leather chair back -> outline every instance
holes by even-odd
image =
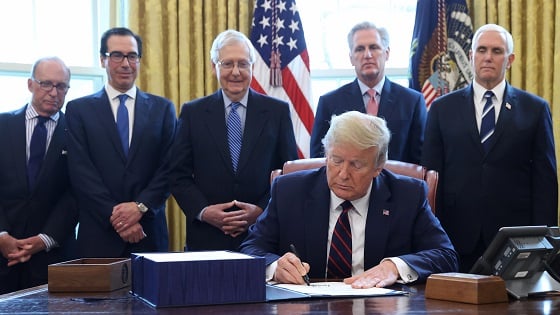
[[[438,172],[434,170],[429,170],[422,166],[417,164],[410,163],[393,160],[388,160],[385,164],[384,168],[394,173],[404,175],[426,181],[428,188],[428,200],[433,213],[435,214],[436,208],[436,194],[438,182]],[[277,176],[301,170],[317,168],[322,167],[325,163],[325,158],[309,158],[307,159],[303,159],[288,161],[283,165],[283,169],[279,169],[271,171],[271,181]]]

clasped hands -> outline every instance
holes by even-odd
[[[28,261],[31,257],[34,254],[45,249],[46,245],[38,235],[34,236],[24,239],[17,239],[7,234],[3,234],[5,235],[0,236],[0,250],[2,254],[8,261],[7,267],[11,267],[19,263],[23,263]]]
[[[232,237],[236,237],[245,232],[256,220],[263,211],[261,208],[253,204],[237,201],[236,200],[226,203],[211,205],[206,207],[201,218],[203,222],[206,222],[219,229],[225,234]],[[232,211],[226,211],[235,206],[236,206],[240,209]]]
[[[377,287],[379,288],[389,286],[393,284],[397,281],[399,274],[396,266],[391,260],[386,260],[360,274],[344,279],[344,283],[349,284],[354,288],[368,288]],[[274,275],[273,280],[280,283],[305,284],[305,283],[302,277],[308,273],[310,269],[310,264],[303,262],[290,251],[277,260],[277,267]]]
[[[143,215],[138,209],[136,202],[124,202],[126,203],[121,203],[113,207],[113,211],[111,216],[110,221],[114,229],[125,242],[134,243],[138,243],[146,236],[140,223],[139,222]]]

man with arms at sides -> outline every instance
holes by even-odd
[[[168,236],[165,212],[165,203],[169,195],[168,180],[170,151],[175,133],[176,115],[173,103],[162,97],[146,93],[136,87],[135,82],[139,70],[142,53],[142,42],[140,37],[127,28],[111,28],[102,35],[100,49],[100,62],[107,72],[108,81],[103,89],[94,94],[77,99],[68,103],[66,111],[70,133],[69,154],[70,177],[77,195],[80,214],[78,241],[82,257],[128,257],[132,251],[168,251]]]
[[[476,77],[470,86],[438,98],[432,105],[428,116],[422,164],[439,172],[439,183],[437,197],[438,210],[437,214],[460,256],[460,271],[468,272],[490,243],[500,227],[524,225],[557,225],[557,182],[556,163],[551,115],[548,104],[544,99],[513,87],[504,78],[514,59],[512,35],[500,25],[488,24],[478,29],[473,38],[470,59]]]
[[[381,287],[389,286],[399,280],[406,283],[425,280],[431,273],[452,272],[457,270],[457,255],[447,235],[432,212],[427,199],[427,185],[423,181],[395,174],[383,169],[386,160],[390,137],[390,133],[383,119],[355,111],[351,111],[332,118],[331,125],[323,141],[326,152],[326,166],[316,169],[297,172],[278,177],[272,185],[270,202],[264,213],[250,229],[248,237],[241,246],[241,252],[265,257],[267,265],[267,278],[283,283],[303,283],[302,276],[306,273],[312,278],[344,278],[344,282],[358,288]],[[301,260],[290,252],[290,243],[296,246]],[[349,238],[342,244],[339,235],[345,235]]]
[[[72,255],[67,249],[74,238],[74,229],[77,222],[77,209],[71,192],[67,169],[67,146],[66,123],[64,115],[60,110],[63,105],[69,88],[70,70],[61,59],[54,57],[44,57],[34,63],[28,83],[28,88],[31,93],[31,101],[24,107],[15,111],[0,114],[0,145],[4,150],[0,158],[0,294],[47,283],[47,266],[52,263],[63,261]]]
[[[385,75],[385,64],[389,57],[389,34],[385,28],[378,27],[369,22],[363,22],[354,26],[348,34],[349,55],[351,64],[354,66],[357,77],[354,81],[343,86],[320,97],[312,130],[310,147],[312,157],[320,157],[325,155],[321,141],[329,128],[331,116],[354,110],[384,118],[391,133],[391,142],[389,146],[389,159],[419,164],[420,160],[426,117],[426,107],[424,97],[418,92],[390,81]],[[370,97],[370,93],[374,93],[374,98]]]
[[[187,218],[186,250],[236,250],[245,236],[247,228],[256,220],[269,200],[270,178],[271,171],[282,167],[285,161],[297,159],[297,149],[288,104],[282,101],[259,94],[249,88],[252,77],[253,64],[256,57],[254,47],[244,34],[234,30],[226,30],[215,38],[210,53],[213,70],[222,88],[212,94],[184,104],[179,117],[178,130],[173,152],[174,164],[171,176],[171,191]]]

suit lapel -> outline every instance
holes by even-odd
[[[474,92],[472,84],[467,88],[462,91],[462,96],[464,100],[455,105],[459,108],[460,112],[460,117],[462,117],[471,139],[475,147],[477,147],[480,153],[484,155],[484,149],[480,141],[480,134],[477,123],[476,118],[476,112],[474,100]]]
[[[384,117],[387,121],[391,117],[395,108],[394,104],[396,100],[396,96],[391,93],[392,83],[386,78],[382,89],[381,98],[379,105],[378,116]]]
[[[138,89],[137,91],[135,102],[133,131],[131,141],[129,152],[129,156],[128,160],[132,160],[130,157],[134,156],[139,149],[141,145],[141,140],[148,124],[148,121],[150,116],[150,112],[152,105],[147,95]],[[124,157],[124,151],[120,150],[122,151]]]
[[[488,153],[490,153],[495,145],[499,142],[499,139],[503,134],[506,126],[509,125],[515,112],[517,99],[516,95],[514,91],[509,84],[506,83],[506,88],[504,92],[503,100],[496,125],[494,133],[490,139],[489,148]]]
[[[255,147],[261,134],[263,129],[267,122],[270,116],[270,110],[267,105],[260,101],[261,97],[251,90],[249,92],[246,116],[241,149],[238,165],[238,172],[240,172],[247,163],[251,154],[251,152]]]
[[[57,161],[62,154],[67,154],[64,152],[66,149],[65,144],[65,140],[67,129],[64,114],[60,111],[60,116],[48,147],[47,152],[39,173],[37,177],[37,183],[40,183],[42,179],[45,175],[44,174],[49,172],[55,165]],[[37,184],[38,187],[41,184]]]
[[[370,194],[369,206],[366,221],[364,256],[364,269],[366,270],[378,264],[384,258],[382,253],[385,253],[387,241],[389,237],[389,230],[393,224],[391,213],[394,203],[391,199],[391,192],[386,181],[386,175],[383,171],[374,181],[372,186],[372,190]]]
[[[221,91],[221,89],[209,97],[209,103],[205,105],[205,117],[203,117],[206,124],[208,133],[216,145],[224,162],[233,174],[233,169],[227,136],[227,132],[225,116],[225,107]]]
[[[112,111],[110,101],[107,94],[103,88],[102,90],[97,93],[92,97],[97,100],[93,102],[92,107],[92,111],[96,113],[99,123],[101,130],[108,133],[108,137],[115,148],[115,149],[120,155],[124,163],[127,160],[124,154],[117,128],[114,115]]]
[[[330,191],[327,184],[326,173],[326,167],[322,167],[320,171],[321,173],[317,181],[318,185],[314,185],[309,191],[306,199],[304,203],[304,220],[307,224],[299,225],[305,227],[304,232],[305,246],[306,250],[309,254],[310,260],[320,263],[311,267],[321,273],[326,270],[328,230],[329,224]]]
[[[27,163],[26,148],[27,144],[26,139],[25,111],[27,106],[25,106],[16,112],[14,119],[11,119],[7,122],[10,124],[9,131],[9,136],[11,143],[11,150],[14,157],[14,163],[15,171],[21,175],[17,177],[24,181],[20,185],[27,187]]]

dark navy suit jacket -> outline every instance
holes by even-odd
[[[28,263],[29,267],[26,272],[32,273],[31,278],[47,281],[47,266],[52,263],[61,261],[68,258],[64,250],[65,242],[72,237],[77,220],[77,211],[74,199],[71,194],[67,166],[67,131],[65,115],[61,112],[38,177],[35,189],[30,191],[27,184],[25,107],[12,112],[0,114],[0,147],[3,151],[0,155],[0,231],[6,231],[12,236],[18,239],[28,238],[43,233],[50,236],[62,247],[54,249],[48,252],[44,251],[34,254]],[[9,278],[4,278],[12,269],[20,267],[7,267],[7,260],[0,254],[0,286],[9,285]]]
[[[282,168],[285,161],[297,159],[297,149],[288,104],[282,101],[249,90],[247,109],[241,150],[236,174],[233,170],[227,137],[225,114],[225,107],[221,90],[213,94],[184,104],[181,111],[173,155],[174,163],[171,179],[171,192],[187,217],[187,236],[186,245],[189,250],[207,250],[222,249],[237,250],[246,233],[233,238],[207,223],[199,221],[197,217],[201,210],[209,205],[237,200],[254,204],[264,209],[269,201],[270,175],[272,170]]]
[[[472,85],[439,98],[431,105],[428,117],[422,164],[439,172],[438,205],[437,214],[449,235],[459,254],[469,254],[474,248],[481,234],[487,247],[500,227],[522,225],[557,225],[557,186],[556,163],[551,115],[548,105],[544,99],[512,87],[507,84],[501,109],[491,142],[489,152],[485,153],[481,144],[475,116]]]
[[[364,266],[366,270],[379,264],[383,258],[399,257],[418,273],[420,282],[424,280],[432,273],[457,271],[457,256],[449,239],[431,210],[426,197],[427,187],[425,183],[419,180],[394,174],[384,169],[381,174],[374,179],[370,200],[365,233]],[[326,167],[318,169],[295,172],[279,177],[272,183],[271,200],[266,210],[250,229],[248,237],[241,246],[241,251],[248,254],[265,257],[267,265],[273,262],[290,250],[289,245],[294,244],[297,248],[302,261],[309,263],[311,267],[309,274],[310,278],[324,278],[326,269],[329,216],[330,191],[327,184]]]
[[[424,134],[426,117],[426,106],[423,96],[418,92],[404,87],[386,78],[383,88],[379,105],[378,116],[384,118],[391,133],[388,155],[389,159],[419,164]],[[317,108],[310,142],[311,157],[321,157],[325,155],[321,141],[330,127],[330,120],[333,115],[339,115],[348,111],[366,112],[364,103],[357,79],[345,85],[320,97]]]
[[[95,94],[77,99],[68,103],[66,111],[70,133],[69,152],[70,177],[78,198],[80,213],[80,222],[78,234],[78,243],[84,257],[114,257],[127,256],[132,251],[168,251],[168,237],[165,212],[165,203],[169,194],[168,182],[170,150],[174,138],[176,119],[174,105],[167,99],[138,90],[135,101],[135,112],[133,129],[128,158],[126,158],[120,142],[115,120],[105,88]],[[123,241],[110,224],[110,217],[114,206],[122,202],[143,202],[150,210],[144,214],[140,222],[147,237],[138,243],[131,245]]]

